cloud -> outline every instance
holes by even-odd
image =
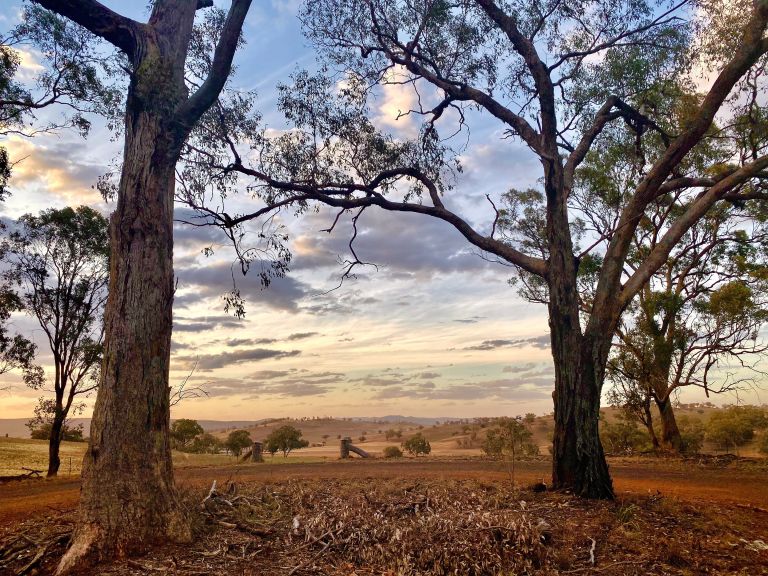
[[[374,209],[367,211],[358,221],[359,234],[355,241],[355,250],[362,260],[384,267],[391,277],[404,280],[427,279],[442,273],[465,273],[472,274],[491,269],[495,266],[476,256],[476,250],[451,225],[438,219],[417,214],[393,213],[382,210]],[[294,244],[294,258],[291,268],[295,271],[325,269],[338,274],[342,267],[339,263],[339,256],[343,259],[349,256],[349,240],[352,233],[350,215],[343,215],[331,236],[324,232],[313,231],[327,226],[326,218],[330,212],[322,211],[318,215],[306,215],[304,232],[298,235]]]
[[[434,372],[423,372],[418,374],[414,377],[421,379],[431,379],[438,378],[442,375],[441,374]]]
[[[234,365],[271,359],[278,359],[297,356],[301,354],[300,350],[285,351],[260,348],[254,348],[252,349],[238,350],[230,352],[223,352],[216,354],[205,354],[197,356],[182,356],[174,358],[174,361],[182,365],[178,368],[191,369],[197,363],[198,370],[207,371],[227,367]]]
[[[413,115],[405,115],[409,111],[418,108],[418,100],[413,84],[400,82],[406,82],[410,76],[406,70],[401,67],[396,67],[388,70],[384,77],[384,82],[391,82],[381,87],[381,98],[378,108],[378,113],[373,119],[374,124],[378,127],[388,128],[406,137],[415,137],[418,133],[418,127]]]
[[[502,373],[519,373],[528,372],[535,369],[542,365],[535,363],[529,363],[531,362],[513,366],[512,365],[504,366],[502,369]]]
[[[208,380],[203,386],[210,396],[231,396],[247,394],[260,398],[267,397],[299,397],[324,395],[334,390],[334,385],[338,385],[344,382],[346,378],[344,374],[329,371],[314,373],[303,370],[291,369],[289,370],[268,370],[258,371],[246,378],[220,378]]]
[[[290,341],[302,340],[320,334],[317,332],[304,332],[300,333],[294,333],[288,336],[287,340]]]
[[[456,323],[469,324],[475,324],[479,322],[481,320],[485,318],[486,317],[480,316],[475,316],[470,318],[464,319],[455,319],[452,321]]]
[[[543,378],[512,378],[466,383],[444,387],[439,387],[430,382],[425,386],[395,386],[382,389],[375,394],[374,399],[405,399],[431,401],[442,400],[481,400],[485,399],[510,400],[544,400],[550,397],[554,379],[541,377]]]
[[[174,332],[198,332],[211,331],[223,328],[241,328],[246,324],[241,320],[228,316],[220,315],[222,316],[204,317],[200,319],[174,316],[173,329]]]
[[[510,339],[500,339],[486,340],[479,344],[473,346],[465,347],[464,350],[470,350],[487,351],[502,348],[515,348],[532,347],[540,349],[548,349],[551,343],[550,336],[547,334],[541,336],[524,339],[508,340]]]
[[[267,288],[262,288],[256,268],[244,277],[237,266],[224,262],[218,262],[205,266],[194,266],[181,268],[177,270],[181,295],[175,299],[176,307],[184,308],[207,299],[221,298],[236,286],[242,296],[246,301],[246,314],[250,306],[252,310],[264,306],[272,309],[291,312],[297,312],[299,308],[298,303],[311,292],[308,286],[294,277],[274,278]]]
[[[4,143],[12,161],[16,163],[13,168],[13,176],[10,182],[12,189],[27,189],[37,187],[71,205],[86,204],[95,204],[101,202],[101,195],[91,187],[96,184],[97,178],[105,172],[104,164],[85,161],[93,155],[86,144],[80,141],[57,142],[51,137],[39,137],[33,142],[12,135]]]
[[[258,339],[244,338],[233,338],[225,340],[225,344],[232,347],[243,346],[251,346],[266,345],[273,344],[278,342],[278,340],[274,338],[262,338]]]

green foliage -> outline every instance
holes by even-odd
[[[86,206],[76,208],[50,209],[36,215],[27,214],[18,219],[16,228],[4,239],[0,251],[5,269],[2,274],[2,282],[17,291],[16,304],[38,322],[48,341],[54,362],[53,398],[39,398],[30,428],[65,420],[72,414],[82,410],[84,404],[76,400],[87,395],[97,388],[102,352],[102,321],[104,304],[106,300],[109,270],[108,222],[100,213]],[[42,367],[31,365],[32,348],[26,347],[29,365],[23,367],[25,384],[34,390],[43,389],[47,384]]]
[[[252,445],[252,441],[250,437],[250,433],[246,430],[236,430],[229,433],[227,439],[224,443],[224,447],[235,456],[239,457],[242,453],[244,449]]]
[[[403,452],[396,446],[388,446],[384,448],[383,453],[384,458],[399,458],[403,456]]]
[[[224,448],[224,443],[210,433],[203,433],[202,435],[196,436],[186,448],[185,452],[196,453],[215,454],[219,453],[222,448]]]
[[[30,370],[36,370],[32,363],[37,347],[29,340],[18,334],[13,335],[8,333],[7,325],[12,313],[23,309],[23,305],[19,297],[7,283],[1,283],[0,288],[0,375],[15,369],[21,369],[26,373]],[[0,255],[3,249],[0,245]]]
[[[649,440],[647,434],[642,431],[633,420],[626,419],[620,419],[614,424],[603,421],[600,431],[601,440],[603,445],[608,453],[617,454],[632,454],[645,450],[649,448]]]
[[[420,432],[409,438],[402,443],[402,447],[410,454],[415,456],[422,455],[428,455],[431,451],[431,446],[428,440]]]
[[[0,136],[12,133],[30,134],[55,131],[62,128],[73,128],[85,136],[90,128],[88,114],[95,113],[106,117],[110,128],[118,127],[121,116],[122,91],[112,82],[112,72],[116,62],[110,51],[105,51],[101,41],[83,28],[67,19],[59,17],[35,4],[25,4],[21,16],[21,22],[3,37],[0,47]],[[7,186],[12,167],[5,148],[0,145],[0,201],[8,194]],[[38,56],[40,66],[34,70],[34,79],[22,77],[31,73],[31,68],[21,69],[20,50],[32,51]],[[39,114],[40,108],[57,107],[56,114]]]
[[[397,430],[393,429],[388,429],[385,433],[385,437],[387,441],[394,439],[400,439],[402,436],[402,430],[398,429]]]
[[[756,430],[768,428],[768,420],[763,409],[750,406],[731,406],[720,411],[713,413],[706,427],[706,438],[715,444],[719,450],[729,451],[745,444],[754,438]]]
[[[186,451],[192,441],[198,436],[204,434],[203,428],[199,425],[197,421],[192,419],[180,419],[174,421],[170,430],[171,443],[173,448],[180,451]]]
[[[533,413],[526,413],[525,417],[524,418],[525,423],[529,425],[534,423],[536,419],[536,415]]]
[[[701,420],[685,415],[677,419],[677,422],[681,440],[680,453],[687,455],[691,455],[698,454],[701,450],[705,437],[705,428]]]
[[[308,446],[309,442],[302,438],[302,431],[290,425],[284,425],[272,431],[265,440],[265,450],[273,455],[280,450],[285,458],[293,449],[300,449]]]
[[[62,429],[61,438],[62,441],[78,442],[83,442],[84,440],[83,433],[84,435],[83,425],[81,424],[75,427],[71,427],[65,424]],[[36,426],[30,426],[30,435],[32,439],[46,440],[50,440],[52,425],[50,422],[44,422]]]
[[[486,437],[481,446],[482,450],[489,456],[499,459],[505,455],[511,455],[513,459],[520,454],[531,455],[538,454],[538,446],[529,442],[532,433],[521,418],[499,418],[496,425],[487,431]]]
[[[763,454],[768,455],[768,432],[764,432],[761,438],[760,443],[758,448],[759,452]]]

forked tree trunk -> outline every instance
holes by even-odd
[[[658,450],[661,446],[657,435],[653,425],[653,417],[651,407],[651,394],[646,392],[642,408],[643,416],[640,418],[648,433],[654,450]],[[641,379],[638,383],[640,390],[649,391],[649,384]]]
[[[662,400],[655,400],[660,413],[660,419],[662,427],[662,441],[665,448],[680,452],[682,449],[682,438],[676,420],[672,403],[668,396]]]
[[[564,190],[562,167],[558,162],[551,162],[545,181],[547,200],[547,231],[550,256],[547,277],[549,296],[549,322],[555,373],[554,409],[555,427],[553,442],[553,486],[557,489],[567,489],[582,497],[595,498],[613,498],[613,488],[598,429],[602,383],[616,319],[608,310],[593,311],[592,318],[604,325],[614,322],[608,330],[587,329],[599,337],[589,336],[581,327],[577,280],[578,262],[573,256],[573,248],[568,220],[567,197]],[[557,147],[550,152],[553,158],[557,157]]]

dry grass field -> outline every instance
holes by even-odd
[[[87,576],[161,574],[193,576],[226,574],[368,576],[467,574],[472,575],[523,574],[541,576],[565,574],[658,575],[729,574],[747,576],[768,574],[768,490],[766,461],[728,458],[683,460],[637,457],[610,460],[618,496],[616,502],[588,502],[560,493],[535,493],[525,487],[548,476],[549,462],[544,457],[519,463],[513,487],[506,464],[479,458],[428,457],[303,463],[275,458],[275,463],[190,466],[177,469],[177,478],[196,532],[192,544],[168,545],[153,549],[147,556],[103,565]],[[78,498],[79,482],[73,478],[8,482],[0,487],[0,575],[19,573],[45,546],[36,574],[48,574],[65,548]],[[217,481],[221,492],[204,502],[213,480]]]

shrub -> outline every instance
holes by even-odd
[[[405,450],[411,454],[417,456],[421,454],[425,455],[431,453],[431,446],[428,440],[421,433],[417,433],[416,435],[408,439],[402,445]]]
[[[609,453],[620,454],[629,454],[640,451],[645,450],[649,444],[647,435],[640,430],[634,421],[620,420],[614,424],[604,423],[600,432],[602,442]]]
[[[765,432],[762,437],[761,441],[759,445],[759,452],[768,455],[768,432]]]
[[[690,418],[687,416],[683,416],[678,419],[678,428],[680,433],[681,441],[680,450],[682,454],[689,455],[698,454],[702,448],[705,435],[705,430],[704,426],[700,420],[696,418]]]
[[[733,448],[743,445],[754,438],[755,429],[764,429],[768,423],[762,409],[749,406],[745,407],[731,406],[719,412],[713,413],[706,427],[706,438],[711,441],[721,450],[728,451]]]
[[[402,451],[396,446],[388,446],[384,448],[383,453],[384,458],[399,458],[403,456]]]
[[[509,454],[514,458],[515,456],[525,452],[525,445],[528,444],[532,434],[519,418],[499,418],[497,425],[493,428],[489,429],[484,440],[481,445],[482,450],[489,456],[496,458],[500,458],[505,454]],[[534,448],[528,448],[530,452]]]
[[[539,447],[537,444],[530,442],[525,442],[522,447],[522,451],[523,455],[528,456],[538,456],[540,452]]]

